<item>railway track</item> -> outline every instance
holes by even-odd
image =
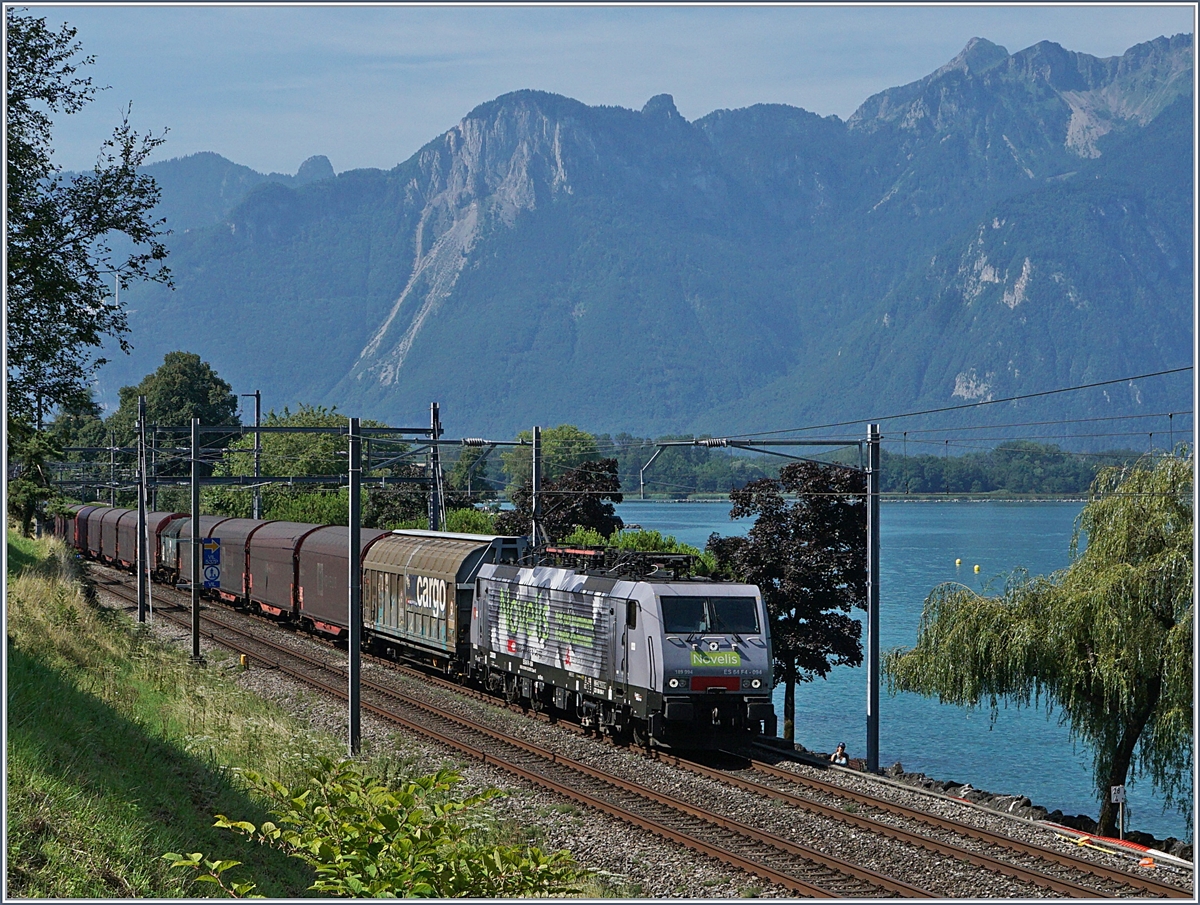
[[[501,732],[440,711],[419,699],[365,679],[361,686],[363,710],[541,787],[806,896],[823,897],[934,897],[934,893],[707,811],[688,802],[607,773],[538,746],[505,737]],[[329,663],[326,658],[308,655],[237,625],[220,610],[204,610],[201,629],[202,636],[338,699],[346,699],[345,671]],[[182,606],[164,606],[160,600],[158,615],[190,625]],[[106,582],[103,590],[135,603],[137,599],[124,582]]]
[[[1190,890],[1140,875],[1133,875],[1095,862],[896,803],[788,771],[766,762],[730,753],[746,766],[739,770],[714,768],[689,758],[660,754],[659,757],[687,770],[727,782],[745,790],[934,852],[967,861],[980,867],[1072,897],[1094,897],[1105,892],[1103,884],[1111,884],[1108,895],[1146,894],[1171,898],[1191,898]],[[779,782],[775,786],[747,776],[750,772]],[[989,847],[990,853],[962,846],[962,842]],[[883,821],[889,815],[919,829]],[[846,810],[849,802],[873,813]],[[825,796],[826,802],[813,798],[813,794]],[[800,795],[786,786],[803,791]]]
[[[363,678],[362,709],[539,786],[801,894],[820,897],[931,897],[934,892],[843,860],[768,831],[720,815],[693,802],[660,791],[442,711],[424,701]],[[662,753],[657,757],[683,769],[890,840],[974,866],[1061,896],[1090,897],[1147,894],[1172,897],[1190,897],[1190,892],[994,834],[800,776],[762,761],[747,759],[741,771],[720,770]],[[345,669],[325,657],[311,657],[234,623],[234,614],[221,608],[204,610],[204,636],[339,699],[347,698]],[[123,577],[103,580],[103,589],[132,602],[134,595]],[[160,593],[158,614],[189,625],[177,606],[164,607]],[[961,846],[962,839],[988,843],[997,851],[983,854]],[[846,799],[872,809],[872,814],[847,814]],[[838,795],[843,806],[820,803],[812,795]],[[911,828],[884,822],[888,817],[903,819]],[[465,689],[448,681],[435,680],[461,694]],[[494,703],[494,699],[480,693],[471,694]],[[773,785],[747,774],[769,779]],[[433,678],[421,672],[423,682]]]

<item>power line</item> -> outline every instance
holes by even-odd
[[[980,407],[990,405],[1036,398],[1156,377],[1185,372],[1193,370],[1192,365],[1177,368],[1080,385],[1014,396],[892,415],[885,415],[809,426],[735,435],[739,438],[748,438],[868,423],[872,423]]]
[[[1059,419],[1043,421],[1017,422],[945,428],[911,429],[906,432],[910,434],[946,433],[951,432],[996,429],[1015,427],[1026,427],[1056,425],[1065,425],[1106,421],[1114,421],[1144,419],[1149,418],[1167,418],[1175,415],[1184,416],[1189,416],[1193,414],[1191,410],[1181,410],[1169,412],[1119,415],[1089,418],[1067,419]]]

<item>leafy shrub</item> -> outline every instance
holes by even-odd
[[[301,859],[315,870],[316,880],[310,888],[320,895],[340,897],[508,897],[576,894],[585,874],[565,849],[546,856],[540,850],[490,842],[476,816],[481,804],[502,794],[494,789],[459,800],[448,794],[461,777],[451,769],[406,781],[393,789],[384,781],[364,774],[354,762],[321,758],[308,772],[308,779],[294,789],[251,772],[246,775],[251,786],[268,799],[270,812],[279,820],[258,826],[218,815],[216,825]],[[202,853],[163,855],[175,867],[192,869],[198,881],[214,883],[236,897],[254,895],[254,884],[224,876],[240,862],[206,860]]]
[[[445,530],[452,532],[487,535],[496,535],[496,514],[491,512],[473,508],[460,508],[447,511]]]

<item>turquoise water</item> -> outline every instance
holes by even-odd
[[[923,602],[930,589],[944,581],[959,581],[980,591],[990,582],[999,589],[1013,568],[1023,567],[1033,574],[1047,574],[1067,566],[1074,522],[1082,507],[1080,503],[884,502],[881,506],[880,628],[881,650],[914,644]],[[1090,752],[1071,743],[1066,728],[1039,709],[1002,708],[993,723],[990,710],[970,710],[909,694],[891,695],[881,689],[879,738],[881,767],[900,762],[907,771],[921,771],[939,779],[966,782],[991,792],[1022,794],[1051,811],[1095,816],[1099,807],[1091,787]],[[797,687],[796,740],[811,750],[830,751],[843,740],[852,756],[865,756],[865,668],[837,668],[825,679]],[[728,503],[634,502],[617,506],[621,518],[702,548],[711,533],[745,534],[752,522],[730,520]],[[1165,812],[1148,782],[1127,784],[1127,827],[1166,837],[1190,838],[1185,818],[1173,810]],[[782,715],[783,687],[776,689],[776,711]]]

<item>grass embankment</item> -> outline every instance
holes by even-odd
[[[171,897],[206,893],[208,889],[187,886],[160,856],[167,851],[231,852],[239,847],[227,832],[212,828],[216,812],[265,819],[265,811],[241,791],[233,769],[254,766],[270,775],[287,776],[298,761],[315,753],[322,745],[266,703],[236,687],[216,664],[197,669],[183,652],[158,641],[126,617],[94,605],[81,585],[74,556],[57,540],[30,541],[9,534],[7,595],[8,893],[20,897]],[[261,846],[236,853],[269,896],[298,896],[313,881],[307,867]]]

